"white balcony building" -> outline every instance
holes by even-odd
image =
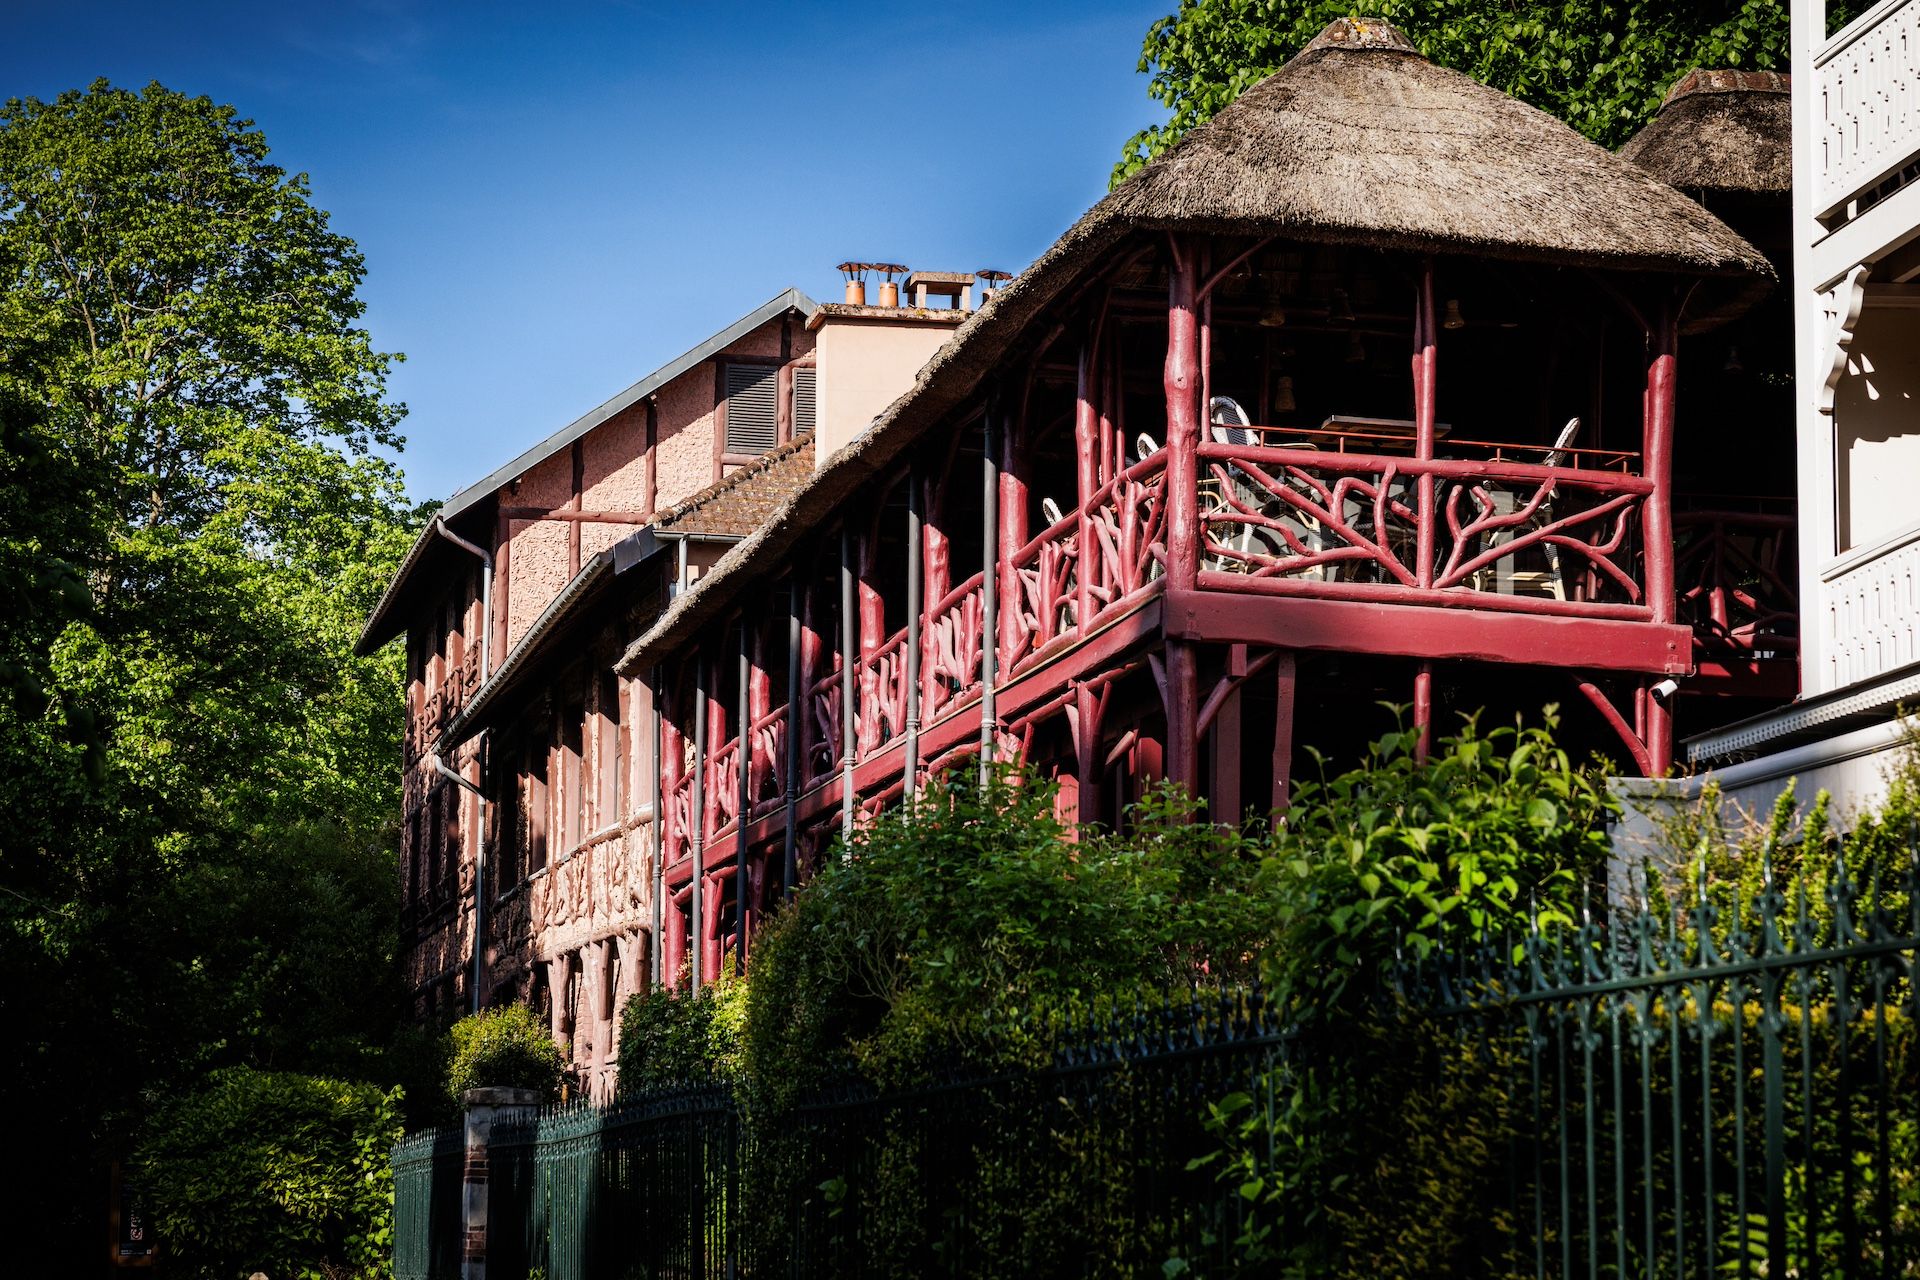
[[[1828,788],[1841,818],[1880,796],[1889,759],[1904,741],[1900,709],[1920,710],[1920,2],[1887,0],[1830,35],[1824,0],[1794,0],[1792,15],[1793,253],[1790,288],[1795,334],[1801,689],[1793,705],[1691,739],[1687,762],[1718,777],[1726,794],[1753,809],[1763,808],[1795,776],[1803,799]]]

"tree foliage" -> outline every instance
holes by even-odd
[[[1427,58],[1556,115],[1602,146],[1617,147],[1651,119],[1671,83],[1695,66],[1785,70],[1789,59],[1788,7],[1775,0],[1625,0],[1519,0],[1491,5],[1481,0],[1380,0],[1364,10],[1399,26]],[[1349,0],[1181,0],[1177,11],[1153,22],[1145,37],[1137,70],[1150,75],[1149,96],[1170,112],[1167,121],[1146,127],[1127,141],[1112,175],[1115,186],[1293,57],[1331,21],[1356,12]],[[1829,7],[1835,22],[1865,8],[1858,0]]]
[[[384,395],[390,363],[360,326],[361,255],[312,203],[305,178],[272,165],[264,136],[232,109],[153,85],[138,93],[99,83],[52,100],[14,99],[0,110],[0,584],[19,605],[0,616],[0,689],[13,710],[0,724],[0,964],[14,1021],[0,1069],[36,1105],[26,1123],[49,1160],[35,1187],[50,1240],[92,1231],[99,1162],[123,1151],[153,1103],[227,1064],[381,1078],[399,1009],[395,963],[398,658],[353,658],[351,642],[415,522],[393,464],[371,450],[397,448],[400,408]]]

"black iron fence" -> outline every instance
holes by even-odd
[[[495,1121],[487,1229],[489,1280],[685,1277],[1274,1274],[1307,1231],[1332,1275],[1920,1277],[1920,1013],[1914,972],[1920,903],[1911,871],[1900,886],[1855,886],[1842,868],[1816,892],[1699,899],[1681,909],[1622,913],[1407,971],[1395,1006],[1368,1029],[1376,1056],[1352,1056],[1353,1036],[1281,1026],[1256,993],[1207,993],[1101,1020],[1036,1070],[954,1069],[936,1083],[888,1091],[853,1082],[771,1117],[746,1115],[723,1085]],[[1348,1165],[1302,1211],[1298,1176],[1315,1141],[1287,1119],[1289,1099],[1354,1075],[1384,1081],[1399,1067],[1434,1076],[1399,1094],[1415,1116],[1328,1111],[1334,1122],[1387,1143],[1347,1142]],[[449,1276],[438,1211],[441,1149],[418,1137],[395,1152],[400,1278]],[[1460,1219],[1398,1228],[1369,1237],[1368,1215]],[[1442,1052],[1398,1052],[1394,1038],[1417,1033],[1446,1042]],[[1231,1097],[1244,1108],[1224,1125],[1217,1106]]]

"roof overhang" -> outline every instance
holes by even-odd
[[[601,425],[772,320],[794,311],[811,320],[821,306],[797,288],[790,287],[662,366],[477,481],[461,489],[440,508],[435,520],[452,521],[493,499],[500,488]],[[405,606],[422,568],[436,558],[436,542],[458,551],[436,535],[432,520],[415,540],[366,622],[354,650],[363,655],[373,652],[406,630]]]

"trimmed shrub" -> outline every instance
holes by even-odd
[[[260,1269],[271,1275],[311,1278],[388,1276],[392,1244],[392,1180],[389,1151],[401,1135],[398,1090],[304,1075],[232,1068],[213,1072],[203,1090],[164,1102],[153,1112],[134,1155],[134,1173],[150,1203],[169,1274],[215,1277],[243,1276]]]
[[[702,989],[696,996],[668,990],[654,990],[630,996],[621,1014],[617,1082],[622,1093],[729,1077],[738,1073],[749,989],[746,978],[728,977]]]
[[[558,1097],[564,1069],[560,1049],[534,1012],[525,1006],[513,1005],[479,1012],[458,1021],[451,1029],[452,1055],[448,1066],[447,1087],[456,1107],[467,1090],[486,1087],[509,1087],[533,1089],[549,1100]]]

